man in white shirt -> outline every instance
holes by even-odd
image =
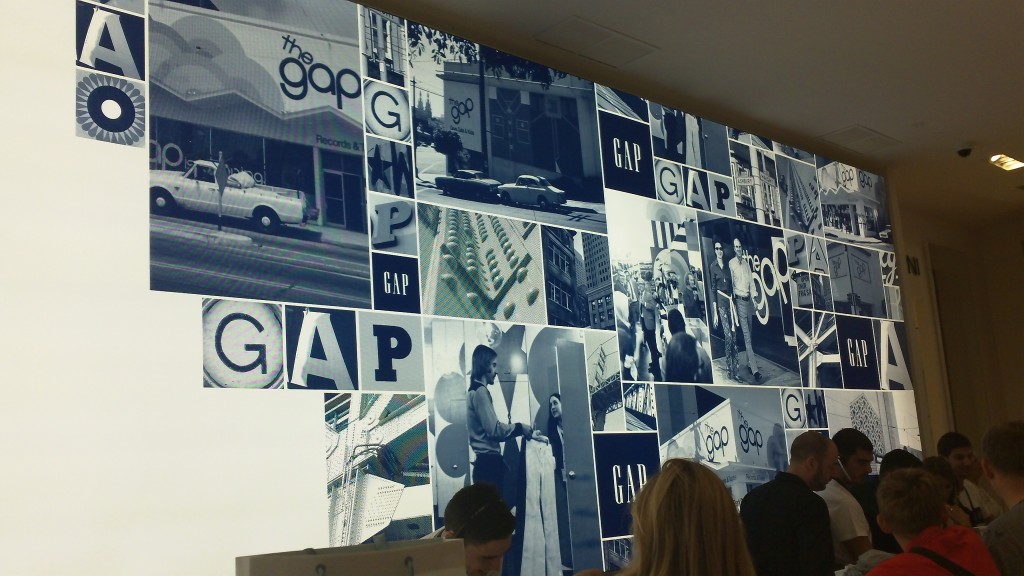
[[[874,460],[873,446],[870,440],[861,432],[852,428],[846,428],[835,433],[832,438],[838,449],[838,463],[833,472],[833,477],[824,490],[818,492],[828,506],[836,565],[844,566],[855,563],[860,555],[872,548],[870,537],[870,528],[861,506],[849,490],[853,486],[864,482],[871,470],[871,465]]]
[[[729,261],[729,268],[731,276],[733,302],[736,310],[736,314],[743,336],[748,366],[755,381],[760,383],[761,377],[753,351],[751,333],[751,317],[753,313],[752,299],[756,297],[752,271],[749,263],[746,259],[742,243],[739,238],[733,238],[733,245],[735,256]]]

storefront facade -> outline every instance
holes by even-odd
[[[232,172],[249,171],[257,183],[300,190],[320,213],[316,224],[335,226],[358,232],[367,231],[362,124],[362,80],[359,72],[346,67],[357,60],[358,42],[357,38],[336,38],[235,15],[178,5],[151,5],[151,94],[150,169],[184,170],[191,161],[224,159]],[[354,21],[359,17],[353,4],[350,17]]]

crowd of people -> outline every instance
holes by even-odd
[[[869,477],[875,460],[873,443],[861,432],[849,427],[828,437],[812,430],[797,436],[791,445],[788,469],[746,494],[737,513],[731,492],[711,469],[687,459],[669,459],[643,487],[632,505],[632,556],[621,576],[715,575],[738,576],[803,575],[885,576],[905,574],[999,576],[1024,574],[1024,426],[1024,419],[991,426],[981,442],[981,458],[976,458],[969,438],[953,431],[938,440],[938,456],[922,460],[904,449],[893,450],[882,457],[877,478]],[[480,576],[499,573],[502,555],[509,545],[516,522],[496,491],[486,483],[467,487],[453,497],[445,513],[445,525],[435,535],[465,540],[467,575]],[[599,576],[605,573],[595,567],[577,574]]]
[[[620,354],[625,380],[667,382],[708,383],[712,381],[710,356],[702,345],[708,338],[703,319],[705,315],[704,302],[699,289],[700,270],[692,266],[682,277],[670,266],[631,271],[619,270],[615,275],[613,296]]]

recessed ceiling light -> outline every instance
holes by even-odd
[[[1013,170],[1024,167],[1024,162],[1020,161],[1008,156],[1001,154],[991,156],[990,163],[1007,171]]]

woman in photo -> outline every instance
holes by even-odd
[[[562,416],[562,404],[561,395],[557,392],[550,395],[548,399],[549,416],[548,425],[548,436],[555,464],[554,474],[556,489],[555,490],[561,561],[564,570],[572,571],[572,555],[570,531],[568,515],[567,483],[568,479],[564,459],[564,436]]]

